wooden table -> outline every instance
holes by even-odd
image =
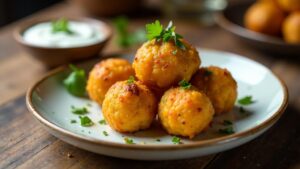
[[[179,32],[183,34],[190,42],[197,46],[222,50],[232,52],[246,56],[262,63],[281,76],[288,85],[290,96],[290,103],[285,113],[278,123],[263,135],[247,144],[226,152],[191,159],[170,161],[138,161],[121,159],[103,156],[82,150],[65,143],[54,137],[44,130],[26,109],[24,95],[29,85],[48,71],[39,63],[29,57],[16,43],[12,37],[12,31],[14,27],[29,19],[44,16],[80,16],[84,15],[80,10],[65,3],[61,3],[1,29],[0,34],[0,145],[0,168],[6,169],[15,168],[38,168],[80,168],[84,169],[93,168],[128,168],[132,169],[137,168],[170,168],[174,169],[191,168],[200,168],[215,169],[226,168],[230,169],[237,168],[273,168],[291,169],[300,168],[300,75],[299,58],[294,58],[288,59],[283,56],[272,57],[250,48],[239,42],[226,32],[217,27],[212,27],[206,28],[191,22],[176,21],[176,25]],[[142,26],[152,18],[140,19],[132,19],[132,27]],[[104,52],[105,54],[117,52],[119,51],[112,40]]]

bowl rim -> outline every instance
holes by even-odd
[[[97,46],[106,42],[112,37],[112,27],[108,24],[105,21],[87,17],[39,17],[41,18],[36,18],[25,21],[19,25],[14,28],[13,32],[13,36],[16,41],[21,44],[25,46],[27,46],[33,48],[49,50],[63,50],[76,49],[80,49],[90,47]],[[91,44],[84,45],[72,47],[53,47],[41,46],[25,41],[22,35],[28,28],[39,23],[47,22],[51,22],[53,20],[58,19],[61,18],[67,18],[68,20],[75,21],[84,22],[90,24],[95,24],[99,26],[105,30],[105,35],[103,39],[95,42]]]
[[[221,27],[229,32],[230,32],[246,39],[250,39],[256,41],[272,44],[277,45],[293,47],[300,47],[300,44],[289,43],[285,42],[282,38],[275,37],[261,33],[250,30],[246,28],[231,21],[225,14],[228,11],[232,10],[232,8],[240,6],[245,6],[245,5],[249,6],[255,2],[251,1],[241,1],[243,2],[239,2],[233,3],[226,7],[223,11],[219,11],[215,16],[216,23]]]
[[[216,138],[206,140],[202,140],[196,141],[192,143],[175,145],[151,145],[147,144],[143,145],[135,144],[134,145],[128,144],[117,143],[106,141],[104,141],[90,137],[86,137],[72,132],[62,128],[49,121],[41,115],[39,111],[35,107],[32,101],[32,97],[33,93],[37,86],[50,77],[54,75],[62,72],[67,69],[67,66],[61,66],[49,72],[34,83],[28,90],[26,94],[26,104],[28,109],[39,122],[55,131],[60,133],[67,137],[71,137],[74,139],[79,140],[86,143],[114,148],[130,149],[137,150],[168,150],[189,149],[196,148],[213,146],[214,145],[218,145],[252,135],[261,131],[271,126],[281,117],[285,110],[288,104],[288,89],[286,85],[282,79],[275,73],[262,64],[246,57],[236,54],[229,52],[221,51],[217,50],[200,48],[201,50],[222,52],[223,53],[233,55],[237,57],[251,61],[261,66],[266,69],[277,79],[280,84],[283,91],[283,100],[280,106],[273,115],[260,124],[241,132],[223,136]]]

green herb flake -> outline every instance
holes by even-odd
[[[231,134],[235,133],[235,132],[232,126],[231,127],[220,129],[219,128],[219,133],[224,134]]]
[[[228,120],[224,120],[223,123],[224,126],[229,126],[233,124],[232,122]]]
[[[205,69],[204,74],[204,76],[210,76],[214,73],[213,72],[207,69]]]
[[[173,50],[172,53],[174,55],[178,54],[177,53],[177,50]]]
[[[191,87],[192,85],[188,82],[184,80],[182,80],[178,83],[181,88],[186,89],[192,88]]]
[[[57,20],[52,21],[51,26],[52,24],[52,33],[64,32],[65,33],[70,34],[74,34],[74,32],[70,30],[69,26],[69,22],[66,18],[62,18]]]
[[[130,76],[127,81],[127,84],[131,84],[135,82],[135,80],[134,76]]]
[[[72,123],[77,123],[77,121],[73,119],[69,122],[71,123],[74,124]]]
[[[245,114],[247,111],[243,108],[245,107],[240,106],[242,107],[239,107],[239,111],[241,114]]]
[[[175,32],[175,26],[174,26],[172,21],[169,22],[168,26],[164,29],[160,22],[157,19],[154,23],[146,24],[146,29],[147,35],[148,40],[156,39],[156,41],[160,41],[167,42],[171,40],[173,40],[176,46],[182,49],[183,50],[187,49],[186,48],[180,39],[184,38],[183,37]]]
[[[102,132],[104,136],[109,136],[109,135],[107,131],[104,131]]]
[[[241,105],[249,105],[254,103],[256,102],[252,100],[252,96],[246,96],[238,100],[238,103]]]
[[[157,143],[158,142],[162,141],[160,139],[156,139]]]
[[[87,116],[79,116],[81,124],[81,126],[88,127],[95,125],[94,124],[92,120]]]
[[[173,136],[172,139],[173,144],[181,144],[181,139],[179,137]]]
[[[126,137],[125,136],[124,140],[126,144],[135,144],[133,140],[133,139]]]
[[[106,119],[103,119],[99,121],[99,124],[104,125],[106,125],[107,124],[105,120]]]
[[[88,109],[85,107],[75,108],[77,107],[71,106],[71,109],[72,113],[79,115],[87,114],[88,113]]]
[[[65,87],[68,91],[70,93],[73,95],[78,96],[84,96],[86,92],[86,78],[85,71],[82,69],[80,69],[71,64],[70,67],[72,71],[69,75],[63,82],[63,83]]]

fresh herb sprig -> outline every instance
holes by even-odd
[[[127,84],[131,84],[135,82],[135,80],[134,76],[130,76],[127,81]]]
[[[179,137],[173,136],[172,139],[173,144],[181,144],[181,139]]]
[[[70,93],[73,95],[78,96],[84,96],[86,92],[86,88],[85,90],[86,84],[86,78],[85,71],[82,69],[78,68],[75,66],[71,64],[69,66],[72,71],[69,75],[63,82],[63,83],[65,87],[68,91]]]
[[[105,120],[106,119],[103,119],[99,121],[99,124],[104,125],[106,125],[107,124]]]
[[[146,24],[146,32],[147,32],[146,36],[148,39],[149,40],[155,39],[158,41],[169,42],[167,41],[173,40],[176,46],[184,50],[186,49],[185,45],[183,44],[181,40],[183,37],[175,32],[175,28],[176,28],[171,20],[168,25],[164,30],[163,27],[163,26],[157,19],[154,23]]]
[[[60,18],[60,19],[52,21],[51,26],[52,24],[52,33],[64,32],[65,33],[70,34],[74,34],[74,32],[70,30],[69,25],[69,21],[65,18]]]
[[[231,134],[235,133],[235,132],[232,126],[231,126],[227,128],[219,129],[219,133],[224,134]]]
[[[85,107],[79,107],[71,106],[71,112],[78,115],[82,115],[88,113],[88,109]]]
[[[181,88],[186,89],[190,89],[192,85],[190,85],[192,84],[184,80],[181,80],[178,84]]]
[[[126,144],[135,144],[133,140],[133,139],[126,137],[125,136],[124,140]]]
[[[126,48],[132,46],[136,44],[142,43],[146,41],[146,34],[144,30],[142,29],[137,29],[137,30],[133,32],[129,32],[128,28],[129,22],[129,20],[125,17],[119,17],[115,19],[114,19],[113,23],[117,32],[117,42],[120,47]]]

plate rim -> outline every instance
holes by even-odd
[[[279,82],[282,88],[283,92],[283,100],[280,106],[276,112],[262,123],[261,124],[249,129],[242,132],[236,133],[215,138],[206,140],[202,140],[196,141],[192,143],[175,145],[153,144],[143,144],[145,145],[137,144],[129,144],[117,143],[106,141],[101,140],[86,136],[84,136],[74,133],[56,125],[45,118],[40,113],[35,107],[32,101],[32,96],[33,92],[36,88],[40,84],[50,77],[63,71],[68,67],[66,66],[61,66],[50,71],[37,80],[34,84],[30,86],[26,93],[26,105],[28,109],[37,120],[44,125],[64,135],[64,136],[71,137],[78,140],[91,144],[104,146],[114,148],[130,149],[141,150],[170,150],[187,149],[204,147],[208,147],[213,145],[217,145],[228,142],[233,140],[237,140],[244,137],[249,136],[262,130],[274,124],[281,117],[285,110],[288,104],[288,89],[286,85],[282,79],[275,73],[273,71],[262,64],[254,60],[248,58],[241,55],[229,52],[211,49],[201,48],[196,49],[201,50],[219,52],[231,55],[254,62],[260,66],[262,66],[270,72]]]

